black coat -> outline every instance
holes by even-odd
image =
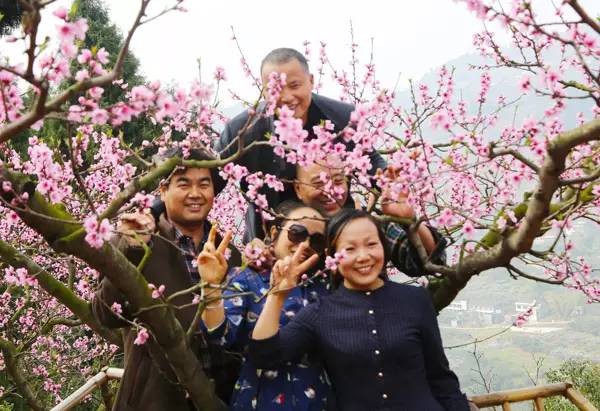
[[[295,166],[287,163],[284,159],[274,154],[272,146],[266,145],[256,147],[250,150],[235,162],[247,168],[251,174],[260,171],[274,175],[281,178],[293,179],[295,175]],[[352,105],[315,94],[313,94],[311,104],[316,106],[323,116],[334,124],[334,132],[338,132],[344,129],[349,123],[350,115],[355,109]],[[235,153],[238,148],[238,143],[230,144],[247,123],[250,115],[247,110],[228,121],[215,148],[219,152],[222,159],[226,158]],[[274,132],[274,118],[256,116],[252,125],[244,134],[243,139],[244,147],[255,141],[266,140],[266,134]],[[244,238],[245,243],[256,237],[263,237],[262,223],[257,215],[255,208],[251,204],[245,217],[246,227]],[[288,186],[284,192],[277,192],[270,190],[264,192],[270,207],[275,207],[284,200],[291,199],[296,199],[293,188]],[[377,151],[373,151],[370,156],[373,167],[369,172],[373,175],[377,168],[386,168],[386,162]]]
[[[334,293],[304,307],[273,337],[250,341],[250,360],[257,368],[274,369],[286,362],[296,360],[305,353],[312,352],[320,356],[330,377],[335,394],[338,411],[469,411],[469,406],[466,397],[461,393],[458,379],[450,369],[443,348],[435,311],[427,291],[421,288],[386,281],[382,287],[372,291],[356,291],[340,286]]]

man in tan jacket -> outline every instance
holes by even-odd
[[[219,177],[216,169],[196,168],[178,168],[161,185],[160,191],[166,210],[160,217],[157,226],[152,215],[139,213],[122,216],[119,226],[120,236],[114,240],[133,265],[139,263],[144,254],[139,240],[146,242],[153,252],[142,270],[146,280],[157,287],[164,284],[164,296],[189,288],[200,280],[195,261],[208,237],[211,225],[206,218],[212,207],[215,195],[224,188],[225,182]],[[131,319],[132,308],[108,278],[104,277],[92,301],[93,314],[106,326],[113,328],[124,328],[124,373],[113,409],[118,411],[139,410],[149,411],[168,410],[190,411],[194,409],[157,344],[150,338],[143,344],[134,344],[137,332],[125,319]],[[177,306],[189,306],[175,311],[176,318],[186,330],[192,322],[198,305],[191,305],[193,294],[187,294],[175,298],[171,303]],[[192,343],[198,353],[205,370],[209,375],[214,374],[215,367],[200,328]],[[212,159],[205,151],[192,150],[189,159],[200,160]],[[232,253],[229,262],[230,267],[238,266],[240,262],[239,252],[231,247]],[[227,387],[217,386],[217,392],[222,398],[227,396]],[[139,235],[131,235],[135,230]]]

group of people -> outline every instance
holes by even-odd
[[[275,208],[276,219],[265,222],[251,205],[246,214],[245,242],[259,238],[276,262],[259,267],[251,264],[241,268],[241,254],[229,244],[230,232],[221,237],[206,218],[224,182],[214,168],[178,168],[160,184],[162,207],[156,215],[134,214],[122,216],[116,244],[134,264],[144,256],[141,240],[153,250],[142,271],[149,283],[164,285],[167,296],[201,282],[203,296],[208,302],[202,314],[202,323],[191,341],[207,374],[214,379],[216,392],[235,410],[469,410],[469,404],[445,358],[432,300],[424,288],[390,282],[385,271],[389,263],[410,276],[423,274],[421,259],[407,237],[406,229],[393,221],[383,224],[370,213],[354,207],[343,165],[334,161],[303,167],[291,165],[275,155],[271,147],[260,145],[245,153],[238,162],[253,172],[262,171],[294,182],[282,192],[267,192],[268,204]],[[164,356],[151,338],[143,345],[135,344],[136,332],[124,319],[133,313],[125,297],[104,277],[92,301],[93,312],[105,326],[124,328],[125,369],[114,410],[193,410]],[[294,49],[275,49],[262,60],[261,77],[266,84],[271,72],[286,73],[286,81],[277,105],[291,108],[311,135],[313,127],[328,119],[338,132],[348,124],[353,107],[312,93],[313,79],[304,56]],[[238,146],[233,143],[251,115],[246,111],[227,123],[215,148],[223,158]],[[416,231],[431,260],[441,263],[445,256],[445,240],[432,228],[422,223]],[[411,218],[415,216],[405,197],[384,193],[383,212],[394,217]],[[191,294],[178,295],[172,303],[184,308],[174,312],[184,328],[191,326],[196,309]],[[273,131],[273,117],[258,117],[243,136],[245,146]],[[243,356],[242,366],[229,377],[218,347]],[[322,172],[327,174],[339,193],[335,199],[320,186]],[[384,160],[373,150],[371,173],[387,168]],[[204,160],[212,157],[205,150],[192,149],[189,159]],[[326,256],[337,266],[323,271]],[[225,381],[236,380],[232,390]]]

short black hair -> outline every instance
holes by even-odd
[[[302,66],[305,70],[307,74],[310,73],[307,59],[303,54],[296,50],[291,48],[277,48],[268,53],[263,59],[261,63],[260,70],[262,76],[262,71],[265,64],[273,64],[278,65],[286,63],[294,59],[298,61]]]
[[[205,148],[197,147],[199,148],[192,148],[188,150],[188,154],[185,158],[186,160],[207,161],[217,160],[216,156],[211,153]],[[218,168],[209,168],[210,172],[215,196],[219,194],[225,187],[227,183],[220,175]],[[184,154],[182,147],[173,147],[161,155],[160,158],[164,160],[174,157],[179,157],[184,158]],[[172,177],[186,171],[187,167],[183,166],[179,166],[174,169],[170,175],[161,182],[161,185],[168,185]]]

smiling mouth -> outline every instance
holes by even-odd
[[[370,273],[373,267],[373,265],[369,265],[369,266],[358,267],[354,269],[358,272],[365,275]]]
[[[184,206],[187,208],[193,211],[201,211],[203,206],[203,204],[189,204]]]
[[[331,210],[339,207],[339,205],[337,201],[329,199],[325,199],[320,201],[324,209]]]

